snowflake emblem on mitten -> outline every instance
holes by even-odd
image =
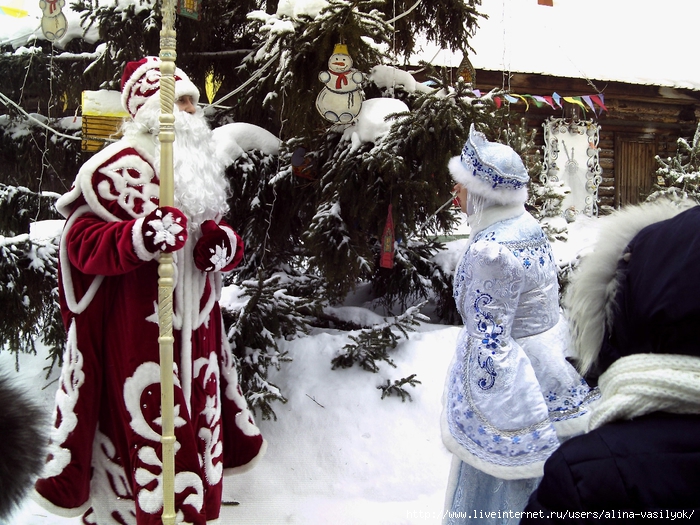
[[[163,216],[162,211],[158,209],[154,212],[158,219],[149,220],[148,225],[152,230],[146,231],[144,235],[153,236],[153,243],[162,250],[166,249],[167,245],[171,246],[175,246],[177,241],[183,241],[184,237],[180,235],[184,229],[180,223],[181,219],[174,217],[172,213],[168,212]]]
[[[212,271],[219,271],[226,266],[229,258],[228,250],[225,245],[217,245],[213,248],[208,249],[212,255],[209,259],[213,267]]]

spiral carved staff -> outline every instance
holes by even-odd
[[[175,460],[173,357],[174,341],[172,324],[173,308],[174,266],[173,257],[171,253],[161,253],[159,258],[158,301],[160,375],[161,386],[162,448],[163,525],[174,525],[176,517],[174,501],[174,480]],[[175,70],[176,48],[175,15],[175,0],[162,0],[162,26],[160,36],[160,101],[161,107],[159,120],[160,162],[160,181],[159,206],[174,206],[173,142],[175,138],[173,109],[175,100]]]

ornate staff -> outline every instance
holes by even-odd
[[[173,352],[174,340],[172,327],[173,305],[174,270],[173,256],[169,253],[162,253],[159,258],[158,300],[160,377],[161,386],[162,454],[163,525],[174,525],[176,518],[174,500],[174,480],[175,474],[174,447],[175,443],[174,422]],[[175,0],[162,0],[162,27],[160,35],[160,101],[161,107],[159,120],[160,162],[160,179],[159,200],[160,206],[174,206],[173,143],[175,138],[173,109],[175,101],[175,80],[174,76],[176,55]]]

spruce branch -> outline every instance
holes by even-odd
[[[383,323],[361,331],[358,335],[350,335],[351,343],[346,344],[341,351],[342,353],[331,360],[332,369],[343,368],[351,368],[356,362],[362,369],[375,373],[379,371],[378,361],[383,361],[393,367],[397,367],[389,355],[389,350],[395,349],[402,336],[407,337],[409,331],[414,331],[413,327],[419,324],[419,320],[425,321],[430,320],[420,312],[420,308],[426,304],[424,302],[419,305],[411,307],[404,313]]]
[[[416,374],[412,374],[409,376],[398,380],[394,380],[393,383],[387,378],[386,384],[377,386],[377,389],[382,391],[381,399],[394,395],[401,397],[401,401],[404,403],[407,397],[409,401],[412,401],[411,395],[407,390],[403,388],[406,385],[414,387],[422,382],[416,379],[415,380]]]

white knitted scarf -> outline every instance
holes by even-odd
[[[653,412],[660,411],[682,414],[700,414],[700,358],[686,355],[666,354],[636,354],[617,359],[599,379],[600,399],[593,409],[589,422],[589,431],[615,420],[629,419]]]

